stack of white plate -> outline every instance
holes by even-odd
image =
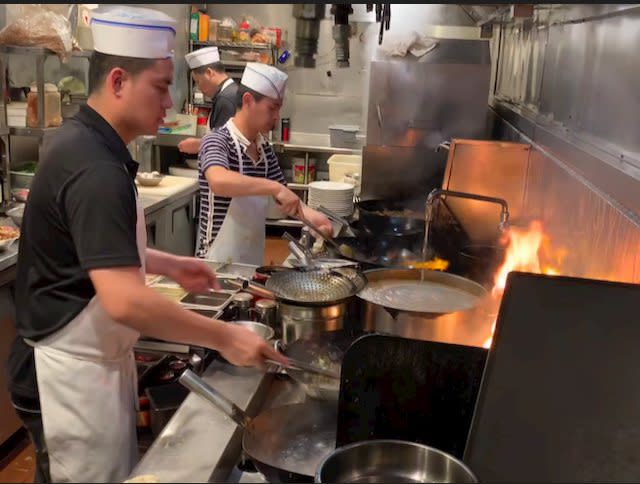
[[[354,207],[354,186],[348,183],[325,181],[317,181],[309,184],[308,201],[308,205],[312,208],[316,208],[322,206],[338,215],[345,217],[352,215]]]

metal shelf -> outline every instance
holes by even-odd
[[[11,135],[16,136],[24,136],[41,137],[48,132],[56,131],[57,127],[41,128],[19,127],[9,127],[9,131]]]
[[[297,220],[288,219],[272,220],[268,219],[267,221],[266,219],[266,225],[272,226],[287,227],[302,227],[303,223]]]
[[[292,183],[288,183],[287,186],[289,188],[292,190],[306,190],[310,187],[308,186],[310,185],[306,184]]]
[[[192,39],[191,44],[193,46],[215,46],[219,47],[240,48],[249,48],[259,50],[267,50],[276,49],[276,46],[271,44],[255,44],[248,42],[245,43],[241,42],[219,41],[212,42],[206,41],[193,41]],[[226,65],[226,61],[221,61],[224,62]]]

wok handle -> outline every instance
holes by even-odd
[[[207,400],[223,412],[239,425],[245,427],[249,424],[250,419],[244,411],[209,385],[201,378],[189,369],[186,369],[179,378],[179,382],[192,392],[197,394]]]
[[[259,297],[270,299],[276,299],[276,295],[271,291],[267,289],[264,285],[256,283],[252,281],[245,279],[241,278],[237,280],[228,280],[227,282],[232,285],[242,290]]]

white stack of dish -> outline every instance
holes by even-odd
[[[316,208],[322,206],[340,216],[347,217],[353,214],[354,206],[354,186],[348,183],[327,181],[317,181],[309,184],[308,199],[308,205],[312,208]]]

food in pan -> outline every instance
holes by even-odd
[[[337,379],[311,373],[307,373],[306,377],[309,383],[315,386],[327,389],[339,388],[340,381]],[[322,356],[322,355],[315,358],[311,363],[314,366],[321,369],[331,371],[340,374],[341,364],[331,359],[326,355]]]
[[[449,266],[449,261],[444,260],[437,257],[431,260],[422,262],[411,262],[404,265],[411,266],[416,269],[434,270],[441,271],[445,271]]]
[[[13,227],[9,226],[0,226],[0,240],[9,240],[18,238],[20,234],[19,230]]]
[[[373,214],[381,216],[390,217],[398,217],[411,218],[422,219],[425,217],[418,212],[411,210],[407,209],[401,210],[388,210],[384,210],[372,212]]]

